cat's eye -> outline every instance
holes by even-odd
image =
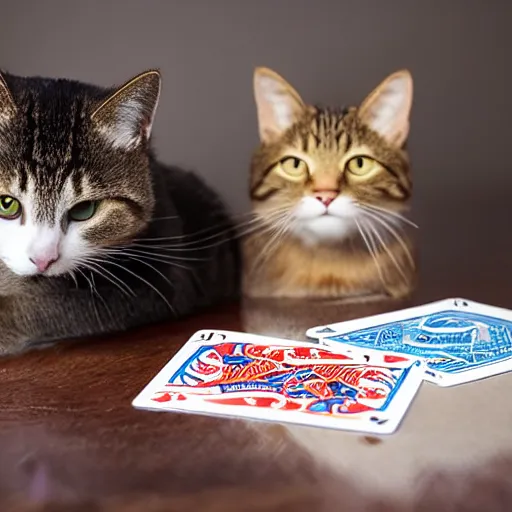
[[[98,203],[97,201],[85,201],[75,205],[69,210],[68,214],[70,220],[75,221],[84,221],[89,219],[95,214],[97,209]]]
[[[368,174],[372,171],[378,169],[379,165],[374,159],[364,156],[356,156],[350,160],[347,164],[347,169],[353,174],[357,176],[363,176]]]
[[[21,215],[22,211],[21,203],[15,198],[7,195],[2,195],[4,196],[0,196],[0,217],[5,219],[12,220],[17,218]]]
[[[307,163],[303,160],[299,158],[293,157],[287,157],[282,159],[276,167],[277,172],[284,177],[288,179],[296,181],[305,179],[309,173],[309,169]]]

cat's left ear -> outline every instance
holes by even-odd
[[[406,69],[392,74],[383,81],[364,101],[359,109],[359,117],[365,124],[380,135],[390,144],[401,147],[407,139],[409,131],[409,119],[413,96],[413,82],[411,74]]]
[[[119,88],[104,101],[93,113],[91,117],[92,122],[102,135],[111,143],[113,147],[127,150],[135,148],[144,140],[149,138],[159,98],[161,86],[161,77],[159,72],[155,70],[150,70],[135,77]]]

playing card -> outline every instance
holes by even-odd
[[[313,328],[307,331],[307,336],[318,338],[321,344],[334,346],[338,343],[351,344],[359,348],[368,348],[395,352],[423,358],[427,365],[425,379],[443,386],[453,386],[506,372],[512,370],[512,311],[482,304],[463,299],[448,299],[421,306],[350,321]]]
[[[234,332],[202,330],[196,333],[166,365],[131,404],[136,408],[238,417],[382,434],[391,433],[396,429],[423,380],[424,365],[419,359],[377,351],[338,346],[334,348],[322,347],[305,342],[298,342]]]

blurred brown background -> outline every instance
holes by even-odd
[[[404,66],[411,70],[415,79],[415,100],[410,141],[416,184],[414,216],[421,225],[430,224],[421,241],[422,264],[436,268],[447,292],[453,282],[453,294],[486,301],[485,292],[479,293],[479,282],[492,280],[494,289],[512,283],[508,254],[501,240],[507,233],[498,232],[490,219],[511,215],[510,119],[512,115],[511,77],[512,3],[503,0],[389,1],[311,0],[57,0],[4,2],[0,19],[0,67],[15,73],[70,77],[106,85],[118,83],[147,68],[158,67],[163,71],[164,85],[154,133],[156,146],[162,160],[191,167],[207,178],[238,213],[248,208],[246,189],[249,153],[257,142],[256,123],[252,92],[252,71],[257,64],[272,67],[289,79],[307,101],[341,105],[358,102],[388,74]],[[480,268],[467,267],[461,253],[477,251]],[[459,206],[452,210],[453,195],[459,196]]]

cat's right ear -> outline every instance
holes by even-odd
[[[6,82],[2,75],[0,73],[0,123],[6,123],[12,119],[16,112],[17,108],[12,95]]]
[[[137,76],[119,88],[98,106],[92,114],[91,119],[95,127],[113,147],[128,150],[133,149],[149,138],[159,98],[161,86],[161,80],[160,73],[156,70],[151,70]]]
[[[304,112],[307,107],[293,87],[279,75],[268,68],[260,67],[255,69],[254,78],[254,90],[257,112],[260,138],[263,143],[273,142],[278,138],[296,122]]]
[[[410,72],[405,69],[394,73],[385,79],[364,101],[359,110],[359,117],[364,123],[386,140],[390,144],[400,147],[405,143],[409,132],[409,119],[413,96],[413,81]]]

